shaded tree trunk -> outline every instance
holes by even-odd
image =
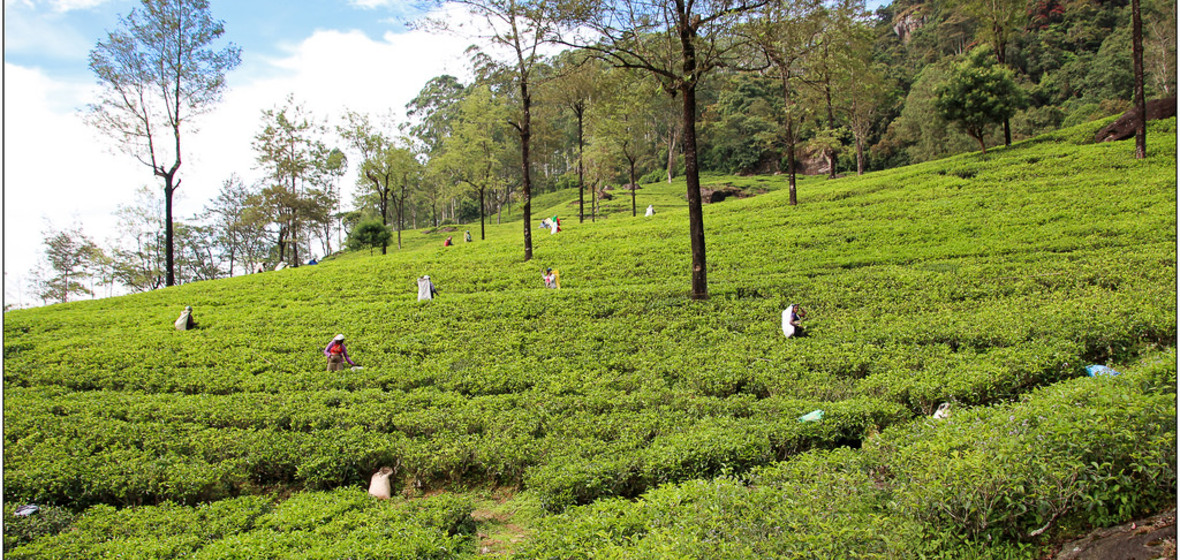
[[[786,114],[786,131],[788,170],[789,194],[789,205],[793,206],[797,205],[796,175],[797,161],[796,152],[797,142],[794,128],[793,103],[790,96],[789,77],[784,73],[782,80],[784,98],[784,102],[787,109]]]
[[[174,261],[174,249],[173,202],[173,195],[175,190],[179,185],[173,185],[175,170],[172,172],[164,174],[165,186],[165,269],[165,286],[175,286]]]
[[[708,295],[705,240],[697,152],[696,123],[696,88],[697,62],[695,48],[695,30],[683,25],[679,31],[683,58],[683,73],[684,79],[680,88],[683,103],[682,110],[687,191],[689,206],[689,220],[692,257],[691,298],[698,300],[708,299]]]
[[[530,261],[533,255],[531,228],[531,186],[530,163],[531,117],[531,99],[528,89],[527,79],[522,75],[520,85],[522,108],[522,121],[518,128],[521,141],[522,167],[523,176],[522,187],[522,195],[524,200],[523,209],[523,229],[525,249],[524,261]]]
[[[637,214],[636,209],[636,196],[637,186],[635,170],[635,158],[628,155],[629,167],[629,177],[631,190],[632,206],[632,214],[634,218]]]
[[[584,181],[584,167],[583,163],[584,139],[584,106],[579,102],[574,108],[578,121],[578,146],[579,150],[578,163],[579,204],[579,223],[584,223],[584,192],[585,188]]]
[[[865,167],[864,140],[859,134],[855,139],[856,147],[857,171],[857,176],[863,175]]]
[[[1146,123],[1147,117],[1144,86],[1143,51],[1142,24],[1140,6],[1140,0],[1132,0],[1132,17],[1133,21],[1132,38],[1134,85],[1134,102],[1138,115],[1135,132],[1135,159],[1146,159]]]

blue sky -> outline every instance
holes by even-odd
[[[353,29],[376,38],[387,32],[404,32],[406,23],[422,13],[425,7],[420,3],[401,1],[360,3],[346,0],[296,1],[286,0],[211,0],[210,5],[214,17],[226,23],[227,37],[248,52],[277,55],[278,46],[309,36],[318,29]],[[79,59],[84,63],[88,52],[110,30],[115,28],[120,18],[140,4],[134,0],[72,0],[50,1],[5,0],[5,61],[25,66],[35,66],[54,72],[79,73]]]
[[[242,49],[242,64],[227,76],[228,88],[220,105],[196,122],[199,130],[184,136],[183,184],[175,201],[175,216],[184,221],[200,211],[232,173],[251,181],[260,178],[249,143],[261,126],[261,112],[281,105],[288,94],[326,124],[335,125],[346,108],[375,116],[390,112],[395,121],[403,120],[404,107],[430,78],[447,72],[465,79],[469,72],[464,49],[479,38],[411,30],[406,24],[425,13],[429,6],[401,0],[211,0],[212,16],[225,22],[226,33],[217,49],[230,40]],[[43,231],[79,226],[100,245],[109,246],[117,236],[116,207],[134,202],[141,186],[159,190],[159,180],[130,156],[112,151],[113,143],[85,125],[80,110],[95,97],[96,82],[88,67],[88,52],[137,5],[139,0],[4,0],[4,241],[5,303],[36,304],[27,287],[30,272],[39,259]],[[341,184],[346,206],[352,198],[355,177],[346,177]]]

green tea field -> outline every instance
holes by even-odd
[[[1176,123],[1152,122],[1148,160],[1132,159],[1133,141],[1091,144],[1100,121],[1001,148],[862,176],[801,179],[798,206],[789,206],[785,176],[703,177],[705,185],[734,185],[750,195],[704,206],[710,299],[689,300],[690,255],[684,181],[642,185],[633,218],[629,192],[616,190],[594,220],[577,221],[577,191],[550,192],[532,201],[534,221],[559,214],[563,231],[552,235],[534,226],[534,259],[524,262],[519,209],[489,221],[487,241],[479,241],[479,222],[448,231],[404,231],[405,249],[337,255],[311,266],[182,285],[142,294],[11,311],[4,314],[4,554],[12,558],[443,559],[496,555],[521,559],[772,558],[1042,558],[1067,538],[1164,510],[1176,497]],[[363,369],[326,372],[323,349],[337,332],[346,335],[349,354]],[[780,313],[792,302],[806,307],[807,338],[784,338]],[[366,494],[371,473],[392,467],[394,499],[380,502]],[[429,273],[441,294],[433,301],[417,302],[415,278]],[[179,333],[171,324],[185,305],[193,306],[198,329]],[[547,266],[560,271],[561,290],[545,290],[541,276]],[[443,248],[442,239],[468,229],[476,241]],[[1087,377],[1090,364],[1108,365],[1122,375]],[[14,518],[15,508],[34,502],[42,511]],[[951,418],[930,418],[945,401]],[[798,420],[820,409],[820,421]]]

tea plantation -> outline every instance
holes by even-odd
[[[755,196],[705,206],[710,300],[688,299],[690,257],[683,183],[642,185],[634,218],[628,193],[615,190],[594,221],[577,222],[576,192],[549,193],[534,201],[534,217],[562,216],[562,233],[534,229],[534,260],[524,262],[519,214],[488,222],[488,240],[479,242],[478,223],[449,231],[405,232],[405,250],[341,255],[311,266],[180,286],[138,295],[7,312],[4,318],[4,552],[12,558],[469,558],[485,553],[540,558],[1039,558],[1065,538],[1164,509],[1176,496],[1176,131],[1174,119],[1151,124],[1149,160],[1133,160],[1131,143],[1088,144],[1100,121],[997,150],[862,176],[800,181],[798,206],[788,206],[784,177],[705,177],[704,184],[732,184]],[[362,369],[327,373],[322,349],[339,332]],[[808,338],[785,339],[779,313],[791,302],[807,307]],[[377,502],[365,493],[370,475],[384,465],[394,468],[395,499]],[[428,273],[442,294],[432,302],[417,302],[415,278]],[[194,306],[198,329],[179,333],[171,324],[185,304]],[[1116,377],[1086,377],[1088,364],[1106,364],[1123,373]],[[443,248],[442,239],[470,228],[477,241]],[[562,289],[543,289],[543,268],[560,270]],[[949,420],[929,418],[941,402],[952,403]],[[36,516],[14,517],[16,506],[41,505]],[[493,534],[511,516],[516,539]],[[819,408],[823,420],[803,423],[797,418]]]

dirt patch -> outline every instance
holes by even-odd
[[[1053,560],[1152,560],[1162,558],[1176,558],[1177,548],[1176,509],[1144,519],[1113,527],[1096,530],[1080,539],[1064,544]]]
[[[489,497],[494,504],[484,503],[485,507],[479,507],[472,512],[472,517],[477,523],[478,550],[481,555],[508,555],[513,553],[518,545],[528,538],[529,531],[514,522],[515,513],[509,505],[507,510],[500,507],[513,498],[512,489],[502,488],[494,491]]]

